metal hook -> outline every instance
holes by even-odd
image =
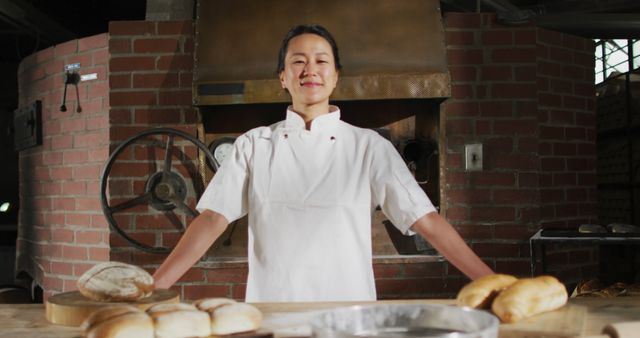
[[[80,82],[80,75],[76,72],[72,72],[66,71],[64,77],[64,87],[62,103],[60,107],[61,112],[67,112],[66,101],[67,87],[70,83],[76,87],[77,105],[77,113],[82,111],[80,106],[79,97],[79,93],[77,84]]]

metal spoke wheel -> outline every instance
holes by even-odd
[[[197,159],[189,158],[185,151],[180,151],[181,147],[196,147],[205,155],[207,163],[211,168],[217,168],[213,157],[207,146],[191,135],[179,130],[168,128],[157,128],[145,131],[131,137],[116,148],[109,158],[101,174],[100,196],[103,212],[112,230],[134,247],[146,252],[162,254],[170,252],[172,248],[146,244],[133,238],[119,225],[114,214],[128,212],[146,207],[147,211],[165,216],[179,232],[184,232],[187,222],[179,219],[195,218],[199,213],[189,205],[189,201],[197,201],[204,190],[204,179],[201,174],[205,166],[201,165],[198,171]],[[134,174],[138,180],[145,179],[143,191],[135,193],[136,183],[132,184],[133,196],[130,192],[116,198],[111,192],[112,205],[107,197],[107,188],[110,180],[121,179],[125,181],[133,179]],[[128,172],[126,165],[137,166],[142,165],[149,168],[149,173],[142,176],[137,172]],[[157,148],[163,159],[155,159],[153,155]],[[173,157],[179,158],[183,168],[178,165],[174,166]],[[125,169],[117,169],[120,164]],[[142,161],[135,156],[143,157]]]

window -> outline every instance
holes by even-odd
[[[634,40],[632,44],[633,67],[634,69],[640,67],[640,40]]]
[[[640,40],[614,39],[595,39],[596,46],[595,57],[596,58],[595,71],[595,80],[596,84],[600,83],[612,76],[625,73],[632,69],[640,67]]]

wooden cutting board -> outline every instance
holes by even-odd
[[[177,303],[180,299],[176,291],[164,289],[156,289],[151,296],[142,299],[135,302],[101,302],[92,300],[85,297],[76,291],[57,294],[48,298],[46,302],[46,318],[50,323],[69,326],[78,326],[94,311],[102,307],[107,306],[121,304],[132,305],[144,310],[156,304],[163,303]]]
[[[585,306],[571,304],[568,304],[557,310],[537,315],[512,324],[501,324],[499,331],[499,338],[547,337],[562,338],[576,337],[581,335],[585,326],[588,313],[588,308]]]

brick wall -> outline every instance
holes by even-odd
[[[446,142],[444,184],[445,215],[471,243],[473,250],[499,272],[526,275],[529,261],[528,248],[525,241],[537,230],[539,199],[538,186],[537,141],[536,29],[528,26],[515,28],[495,24],[493,16],[473,14],[449,14],[445,18],[448,60],[452,77],[452,97],[444,103],[441,110]],[[464,146],[468,143],[483,143],[483,170],[478,172],[464,172]]]
[[[499,272],[528,276],[530,263],[528,238],[542,226],[571,226],[595,220],[594,144],[593,47],[590,41],[527,26],[509,27],[496,23],[494,15],[450,13],[444,17],[448,58],[452,80],[452,97],[441,106],[441,191],[442,211],[486,262]],[[108,45],[108,82],[108,96],[102,97],[101,118],[108,108],[109,130],[100,129],[104,138],[87,153],[98,152],[102,157],[75,158],[62,156],[60,164],[43,162],[55,160],[44,154],[63,139],[62,130],[79,127],[47,127],[44,147],[21,154],[22,171],[27,172],[38,188],[56,189],[67,180],[87,182],[86,200],[96,204],[96,173],[112,151],[131,136],[153,127],[177,128],[198,137],[198,114],[190,103],[193,62],[193,25],[191,21],[169,22],[111,22],[108,35],[100,35]],[[73,248],[58,241],[69,240],[69,229],[79,229],[79,223],[66,224],[78,211],[58,211],[71,200],[62,193],[27,198],[21,224],[35,224],[33,233],[21,238],[21,246],[31,252],[37,249],[36,263],[44,262],[48,273],[43,286],[51,292],[71,289],[69,282],[81,270],[73,265],[79,257],[65,257]],[[377,260],[374,264],[379,298],[445,297],[453,295],[467,279],[446,261]],[[244,298],[247,267],[242,260],[230,263],[200,261],[174,287],[186,300],[212,296]],[[108,186],[112,205],[143,195],[148,175],[160,170],[166,138],[159,138],[156,144],[132,147],[116,160],[119,169],[113,170]],[[137,240],[152,246],[171,246],[179,236],[174,220],[188,223],[189,217],[180,216],[169,218],[143,204],[117,214],[118,225]],[[79,214],[92,216],[83,223],[103,229],[98,247],[105,251],[102,258],[133,263],[153,271],[166,256],[137,251],[115,234],[105,237],[106,226],[98,205],[92,209]],[[592,272],[597,253],[592,247],[552,248],[549,256],[553,271],[567,282]],[[20,76],[34,84],[45,78],[46,64],[54,61],[54,49],[35,54],[23,63]],[[173,171],[181,173],[190,184],[194,167],[199,166],[195,149],[187,143],[175,144]],[[464,172],[463,145],[478,142],[484,145],[484,171]],[[61,85],[47,107],[49,121],[62,118],[57,111]],[[41,258],[45,249],[59,255],[61,264],[51,265],[50,259]],[[91,179],[78,176],[85,167],[95,168]],[[85,119],[82,128],[71,133],[94,133]],[[31,196],[31,184],[22,184],[22,195]],[[78,114],[67,113],[63,119],[78,120]],[[52,196],[63,196],[54,207]],[[74,208],[86,203],[76,198]],[[44,246],[37,243],[55,243],[60,245]],[[193,208],[195,199],[185,201]],[[179,160],[186,164],[186,169],[179,167]],[[73,149],[68,143],[60,149]],[[81,117],[93,116],[88,112]]]
[[[540,180],[540,223],[543,228],[573,228],[585,223],[597,223],[596,146],[596,128],[594,72],[594,41],[539,29],[538,34],[537,56],[539,66],[538,75]],[[576,281],[578,277],[588,277],[597,275],[597,267],[594,263],[599,252],[592,246],[566,245],[552,247],[548,257],[551,271],[566,281]]]
[[[445,140],[444,191],[445,215],[470,242],[474,250],[497,271],[524,276],[530,274],[530,258],[528,240],[540,227],[570,227],[596,220],[595,196],[596,190],[595,175],[594,46],[590,40],[528,26],[509,27],[496,23],[494,15],[450,13],[445,16],[448,58],[452,79],[452,97],[443,104],[442,111]],[[550,249],[549,263],[553,265],[550,271],[569,283],[594,274],[597,255],[594,247],[568,247]],[[464,144],[482,142],[484,149],[484,170],[480,172],[464,172]]]
[[[111,152],[126,140],[142,131],[160,127],[177,129],[197,137],[197,114],[192,106],[193,26],[191,21],[152,22],[148,21],[120,21],[111,23],[109,28],[110,74],[110,120]],[[163,169],[165,137],[157,137],[158,144],[150,146],[141,139],[132,143],[114,160],[109,182],[110,202],[112,206],[144,194],[149,176]],[[116,222],[129,236],[147,246],[168,248],[174,246],[181,234],[177,224],[187,224],[192,220],[177,209],[160,212],[147,203],[143,203],[133,208],[114,213]],[[203,189],[204,184],[198,181],[198,156],[196,148],[186,140],[176,138],[172,158],[172,171],[179,173],[188,186],[190,198],[185,202],[193,209],[196,202],[194,192]],[[134,248],[117,234],[112,233],[110,239],[112,259],[139,265],[153,272],[167,255],[144,252]],[[175,288],[188,299],[192,289],[197,290],[207,283],[206,271],[198,265],[190,270]],[[211,292],[217,290],[217,286],[210,286]]]
[[[78,276],[95,263],[109,260],[108,228],[103,216],[98,198],[99,185],[98,178],[103,163],[108,156],[108,119],[109,105],[107,80],[109,53],[107,47],[107,34],[100,34],[51,47],[25,58],[21,63],[18,70],[19,90],[19,107],[24,106],[38,100],[42,100],[43,145],[19,152],[20,177],[20,207],[17,247],[17,273],[28,273],[45,291],[45,297],[57,292],[75,289],[75,282]],[[67,93],[67,111],[62,113],[59,109],[62,103],[64,64],[80,63],[80,74],[96,73],[98,79],[79,83],[78,88],[82,112],[75,112],[78,105],[74,86],[69,86]]]

